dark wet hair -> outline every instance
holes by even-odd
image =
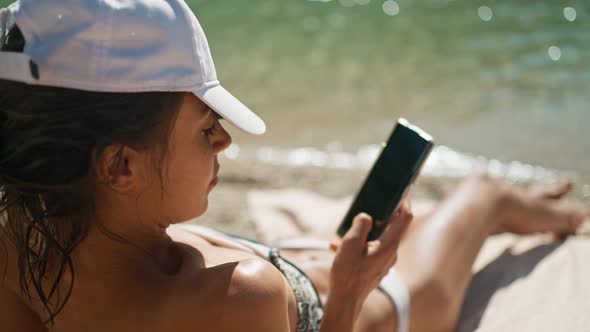
[[[172,124],[183,94],[166,92],[134,93],[101,93],[32,85],[0,80],[0,230],[14,245],[18,254],[18,267],[20,290],[29,300],[35,298],[41,301],[47,314],[46,324],[51,324],[70,298],[74,281],[74,266],[70,254],[86,235],[95,212],[94,197],[97,181],[94,175],[93,156],[99,156],[108,145],[119,144],[137,149],[160,147],[159,151],[165,151]],[[26,41],[17,26],[13,26],[1,47],[3,51],[22,52]]]

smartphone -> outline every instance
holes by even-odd
[[[390,136],[348,211],[337,231],[338,235],[342,237],[352,225],[353,218],[363,211],[373,217],[373,225],[367,239],[369,241],[377,239],[386,227],[391,216],[398,208],[409,188],[419,173],[424,163],[428,157],[434,145],[432,137],[416,126],[410,123],[405,119],[399,118]]]

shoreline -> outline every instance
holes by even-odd
[[[208,211],[197,219],[196,223],[259,240],[263,238],[262,231],[258,229],[249,210],[247,195],[252,190],[269,190],[296,189],[309,191],[330,198],[337,199],[350,198],[354,196],[367,175],[368,170],[358,169],[332,169],[314,166],[296,166],[278,165],[259,161],[238,159],[234,160],[222,157],[220,161],[219,183],[210,194]],[[433,176],[419,176],[412,189],[412,201],[439,201],[459,183],[462,178],[456,178]],[[590,204],[590,199],[584,196],[579,187],[568,197]],[[527,186],[531,182],[522,184]]]

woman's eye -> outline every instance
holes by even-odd
[[[216,128],[216,122],[218,121],[214,121],[212,125],[202,131],[208,136],[213,134]]]

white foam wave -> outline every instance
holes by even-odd
[[[546,168],[517,161],[506,162],[481,156],[467,154],[456,151],[446,146],[437,146],[431,154],[422,171],[422,176],[445,177],[459,178],[474,172],[484,172],[496,177],[500,177],[514,182],[545,181],[555,180],[564,177],[575,177],[574,173]],[[254,149],[243,148],[234,144],[224,153],[226,158],[255,160],[267,163],[294,166],[312,166],[342,169],[370,169],[382,149],[380,145],[369,145],[361,147],[355,152],[346,152],[341,150],[341,146],[337,144],[331,144],[325,150],[314,147],[304,147],[289,149],[273,147],[262,147]]]

